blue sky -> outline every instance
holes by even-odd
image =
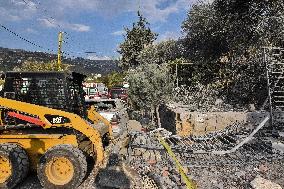
[[[65,31],[64,37],[63,50],[73,57],[87,57],[91,59],[103,59],[116,58],[120,55],[116,51],[119,44],[123,41],[124,27],[131,27],[133,22],[137,21],[137,10],[139,9],[149,22],[152,30],[159,34],[157,42],[171,38],[175,39],[181,36],[181,23],[186,18],[186,14],[190,7],[196,0],[0,0],[0,24],[15,32],[21,36],[43,47],[41,48],[32,45],[18,38],[0,27],[0,47],[23,49],[32,51],[57,52],[57,41],[58,31]],[[86,51],[97,52],[93,54],[86,54]]]

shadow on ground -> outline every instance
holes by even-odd
[[[101,189],[105,188],[103,189],[126,188],[124,189],[130,188],[131,184],[131,183],[129,179],[125,173],[123,172],[122,167],[120,164],[119,158],[117,154],[111,154],[107,165],[105,169],[101,169],[98,174],[97,176],[94,184],[96,188]]]

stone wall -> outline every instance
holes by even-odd
[[[249,127],[250,126],[258,125],[269,113],[264,111],[244,112],[236,112],[232,111],[224,112],[189,112],[186,108],[180,107],[174,107],[165,105],[160,108],[160,112],[161,122],[162,127],[170,131],[174,134],[184,137],[191,135],[201,135],[215,131],[223,130],[224,129],[235,124],[240,124],[245,125]]]

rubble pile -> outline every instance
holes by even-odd
[[[199,189],[224,189],[256,189],[269,188],[268,186],[279,188],[284,186],[283,171],[284,173],[284,148],[282,142],[276,142],[267,136],[257,135],[248,143],[235,152],[223,155],[219,155],[207,153],[196,153],[199,149],[208,152],[215,150],[227,150],[236,145],[253,130],[240,122],[219,131],[210,132],[203,135],[181,137],[177,135],[173,135],[167,131],[163,135],[184,168],[185,172],[189,178],[193,180]],[[174,162],[167,152],[159,142],[156,136],[151,132],[142,132],[143,128],[139,122],[133,120],[129,120],[126,113],[126,108],[118,106],[121,118],[120,126],[123,132],[116,140],[109,152],[118,155],[120,167],[115,167],[111,170],[123,172],[132,182],[129,188],[138,189],[153,189],[157,188],[166,189],[172,188],[177,189],[184,189],[186,186],[179,173]],[[98,187],[96,173],[91,173],[89,177],[80,188],[97,189],[105,187]],[[24,184],[25,188],[30,188],[39,185],[36,179],[30,182],[31,179]],[[130,137],[128,146],[125,144],[128,134]],[[104,178],[107,182],[110,177],[106,174]],[[261,177],[266,180],[258,179]]]
[[[260,138],[256,138],[246,144],[236,152],[223,155],[214,155],[206,153],[195,153],[199,150],[205,150],[209,151],[216,148],[212,147],[215,143],[207,143],[226,133],[224,130],[221,134],[213,134],[202,137],[198,137],[192,138],[192,144],[187,143],[188,146],[183,146],[185,139],[176,140],[174,144],[167,140],[177,156],[182,163],[189,177],[194,179],[197,182],[198,188],[249,188],[251,182],[258,174],[262,174],[265,178],[277,181],[280,184],[284,185],[284,180],[280,181],[284,170],[284,152],[273,148],[271,141],[265,141]],[[185,185],[172,160],[167,153],[155,138],[148,133],[141,133],[135,132],[130,144],[128,160],[131,166],[142,174],[148,174],[163,188],[185,188]],[[229,143],[223,138],[223,144],[218,144],[222,149],[231,148],[239,141]]]
[[[258,176],[252,181],[250,182],[252,183],[250,183],[253,188],[254,189],[282,189],[282,187],[278,184],[274,183],[269,180],[262,178],[259,176]]]
[[[146,148],[131,148],[134,146],[130,146],[128,160],[131,166],[141,174],[143,175],[147,175],[157,182],[161,188],[180,188],[185,187],[176,169],[176,167],[171,161],[167,155],[165,151],[161,151],[162,148],[154,150],[150,150]],[[147,137],[147,135],[141,135],[134,139],[140,141],[146,146],[153,148],[153,142],[157,145],[157,141],[154,142],[151,137]]]

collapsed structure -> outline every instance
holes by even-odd
[[[234,111],[220,112],[192,112],[185,106],[179,106],[175,104],[165,105],[160,109],[161,121],[162,128],[170,132],[163,135],[165,139],[182,163],[187,168],[193,168],[189,174],[197,176],[197,182],[201,173],[206,169],[214,169],[218,167],[230,167],[233,171],[235,166],[239,169],[244,169],[248,167],[261,165],[264,162],[273,162],[282,166],[284,162],[283,128],[284,92],[283,88],[284,84],[284,50],[277,48],[265,49],[264,61],[267,67],[268,93],[265,109],[257,111],[252,111],[238,112]],[[159,179],[163,184],[164,188],[184,188],[185,186],[180,176],[172,176],[180,174],[172,168],[173,163],[171,159],[163,149],[156,137],[150,135],[135,133],[131,142],[132,161],[133,165],[139,167],[149,167],[162,175]],[[233,186],[225,182],[229,188]],[[226,179],[224,174],[222,179]]]

